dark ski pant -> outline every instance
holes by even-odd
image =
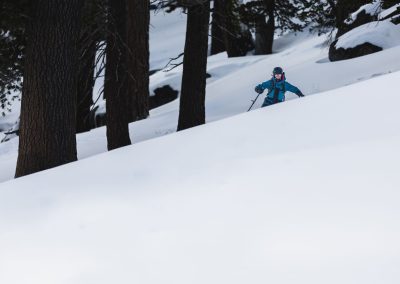
[[[269,98],[268,96],[266,97],[265,97],[264,101],[261,107],[264,107],[272,105],[278,103],[282,102],[282,101],[271,99],[273,98]]]

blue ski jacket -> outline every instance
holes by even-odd
[[[285,101],[285,92],[288,91],[294,93],[299,96],[303,96],[302,92],[297,87],[290,84],[290,83],[286,82],[285,78],[279,81],[278,81],[274,78],[271,79],[262,83],[256,86],[258,87],[255,88],[259,88],[263,90],[268,89],[268,92],[267,97],[271,99],[274,99],[275,90],[276,88],[278,92],[278,96],[277,101],[281,102]]]

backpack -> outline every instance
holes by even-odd
[[[272,88],[274,91],[275,89],[275,80],[274,75],[271,80],[272,80],[273,83]],[[282,73],[282,79],[280,80],[285,81],[286,79],[285,72]],[[286,91],[285,84],[283,84],[283,89],[281,90],[285,93]]]

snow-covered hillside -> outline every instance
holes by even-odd
[[[326,37],[304,32],[296,34],[289,34],[277,39],[274,45],[275,54],[266,56],[251,56],[236,58],[227,58],[225,53],[209,57],[207,72],[212,76],[207,81],[206,108],[206,115],[207,123],[245,112],[255,97],[254,86],[270,78],[271,70],[276,66],[282,66],[285,70],[289,82],[297,86],[308,96],[400,70],[400,62],[397,58],[400,51],[400,45],[395,46],[374,54],[350,60],[335,62],[328,62],[328,49],[325,45]],[[158,13],[152,16],[150,43],[151,51],[151,65],[153,69],[162,68],[171,58],[177,56],[183,49],[185,24],[185,15],[177,11],[171,14]],[[177,126],[179,102],[177,100],[151,111],[149,119],[130,124],[131,140],[135,143],[175,132]],[[106,152],[106,142],[105,127],[81,134],[77,138],[79,159]],[[0,144],[0,181],[5,181],[13,178],[17,156],[18,139],[13,139],[9,142]],[[180,91],[182,69],[178,67],[170,72],[156,72],[150,79],[150,89],[153,90],[158,87],[169,85]],[[170,31],[176,36],[165,39],[165,35]],[[253,108],[259,108],[262,102],[261,97]],[[287,99],[298,99],[296,95],[288,94]],[[360,97],[360,104],[364,103]]]
[[[400,114],[398,107],[400,100],[394,82],[400,79],[400,71],[342,88],[229,118],[203,126],[144,142],[2,184],[0,192],[0,277],[0,283],[97,283],[280,283],[399,283],[400,247],[400,209],[398,205],[400,182],[398,171],[400,158]]]
[[[400,46],[393,41],[380,52],[347,61],[329,62],[326,37],[305,33],[285,35],[276,40],[274,55],[228,58],[224,53],[209,57],[206,106],[208,124],[176,133],[179,102],[175,101],[151,111],[149,119],[130,124],[131,139],[136,144],[106,153],[105,127],[99,128],[77,136],[79,161],[24,177],[12,181],[17,156],[18,138],[0,144],[0,185],[0,284],[100,284],[107,283],[176,284],[265,283],[288,284],[356,284],[399,284],[400,239],[400,178],[398,172],[400,161],[400,98],[397,84],[400,80]],[[153,15],[151,33],[151,69],[161,68],[183,50],[185,16],[176,12],[168,15]],[[281,66],[285,69],[288,81],[301,89],[306,96],[300,99],[289,93],[287,102],[260,109],[261,97],[251,112],[245,113],[255,95],[253,86],[268,79],[274,66]],[[170,72],[158,72],[151,76],[151,90],[167,84],[179,91],[182,68],[177,68]],[[166,41],[165,34],[172,35]]]

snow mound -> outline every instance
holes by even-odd
[[[343,49],[353,48],[357,46],[367,42],[385,49],[391,48],[400,45],[400,26],[396,25],[391,22],[387,20],[388,21],[376,21],[365,24],[356,28],[341,36],[336,44],[336,48],[345,48]]]
[[[400,8],[400,3],[398,4],[397,4],[381,12],[379,16],[381,19],[385,18],[397,10],[399,10]]]

